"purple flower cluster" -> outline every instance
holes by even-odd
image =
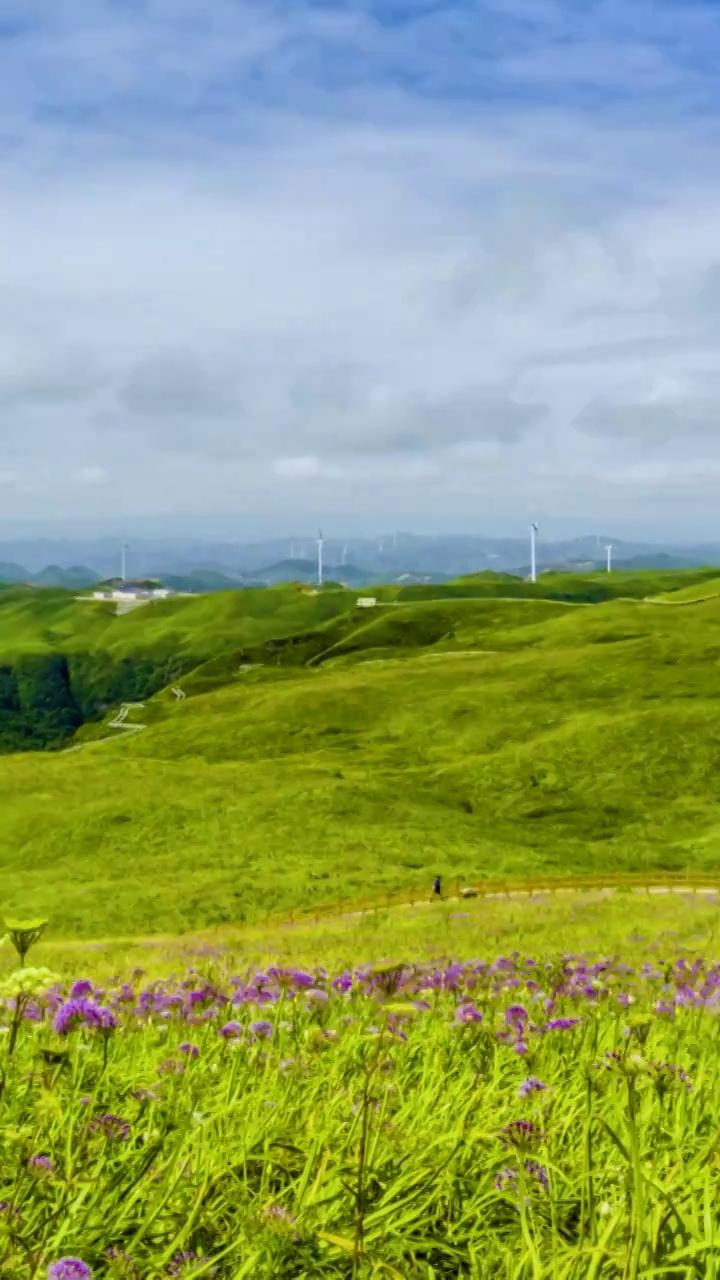
[[[509,1146],[520,1148],[535,1145],[543,1141],[543,1135],[533,1122],[524,1120],[514,1120],[503,1127],[499,1135],[500,1139],[504,1146]]]
[[[48,1270],[48,1280],[92,1280],[92,1274],[89,1266],[81,1260],[73,1257],[66,1257],[51,1264]]]
[[[594,963],[573,955],[543,965],[516,952],[490,962],[478,960],[440,964],[429,962],[380,966],[362,965],[332,975],[320,967],[314,970],[273,965],[230,977],[227,981],[209,980],[192,969],[182,981],[156,980],[139,987],[143,972],[136,969],[131,982],[111,983],[104,988],[84,978],[67,989],[54,988],[27,1004],[26,1017],[40,1024],[50,1022],[60,1037],[90,1032],[108,1036],[117,1029],[166,1024],[180,1029],[180,1045],[160,1068],[161,1073],[182,1072],[183,1064],[206,1053],[202,1027],[209,1026],[222,1041],[240,1040],[249,1048],[259,1041],[274,1040],[285,1015],[280,1009],[296,1004],[322,1027],[333,1005],[358,1011],[373,1004],[412,1003],[417,1015],[437,1009],[459,1029],[477,1027],[484,1036],[493,1034],[518,1056],[531,1054],[540,1037],[579,1030],[603,1000],[618,1008],[629,1008],[640,998],[650,1017],[677,1019],[686,1010],[720,1009],[720,963],[680,960],[667,964],[645,964],[636,969],[619,961],[600,960]],[[376,1017],[367,1019],[404,1037],[415,1022],[400,1027],[400,1021]]]
[[[59,1035],[64,1036],[80,1028],[109,1033],[117,1028],[118,1021],[114,1013],[108,1008],[99,1005],[85,995],[72,996],[57,1009],[53,1023],[54,1029]],[[76,984],[76,986],[84,986],[88,984]]]
[[[535,1077],[529,1077],[521,1084],[518,1090],[518,1096],[522,1098],[526,1097],[534,1093],[544,1091],[548,1086]]]
[[[89,1123],[88,1128],[90,1132],[101,1135],[110,1142],[120,1141],[124,1142],[130,1140],[131,1129],[129,1123],[117,1115],[111,1114],[105,1114],[92,1119]]]

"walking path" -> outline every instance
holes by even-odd
[[[638,895],[692,894],[706,896],[720,895],[720,878],[717,886],[671,885],[651,884],[640,886],[625,886],[617,885],[599,886],[595,885],[570,887],[562,886],[555,888],[545,886],[534,889],[523,889],[470,894],[442,896],[441,903],[453,903],[482,900],[533,899],[544,896],[577,895],[602,898],[620,892],[628,892]],[[328,920],[358,918],[381,910],[410,909],[436,906],[437,899],[430,898],[412,902],[394,903],[387,907],[379,904],[356,911],[320,918]]]
[[[623,886],[619,885],[560,886],[555,888],[545,885],[536,888],[478,893],[476,898],[468,900],[488,899],[531,900],[547,896],[568,895],[583,896],[587,899],[601,900],[618,892],[629,892],[635,895],[691,894],[706,897],[720,895],[720,875],[718,885],[664,884],[649,881],[646,885]],[[189,943],[205,939],[215,931],[205,930],[196,934],[178,935],[121,936],[89,941],[46,940],[45,945],[58,950],[71,945],[80,950],[94,950],[104,946],[112,947],[125,946],[162,947],[179,942]],[[378,904],[355,911],[341,912],[330,915],[314,917],[310,915],[294,919],[294,924],[331,923],[338,920],[357,919],[380,910],[400,911],[420,908],[431,909],[438,906],[437,899],[418,899],[392,904],[388,907]],[[250,929],[276,928],[293,922],[288,914],[282,920],[258,921],[245,926]],[[461,895],[448,895],[441,900],[442,904],[460,903],[469,901]]]

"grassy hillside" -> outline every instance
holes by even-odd
[[[610,574],[604,571],[589,573],[546,572],[541,574],[535,584],[504,574],[481,573],[456,579],[453,585],[455,589],[478,591],[487,594],[535,597],[593,603],[620,598],[642,599],[648,596],[688,588],[717,577],[717,568],[710,567],[687,570],[668,570],[614,571]]]
[[[113,603],[75,598],[70,591],[17,587],[0,590],[0,751],[61,745],[80,724],[99,718],[107,708],[121,702],[145,698],[212,656],[245,646],[256,646],[273,637],[280,638],[304,628],[315,627],[351,607],[355,597],[337,590],[311,595],[301,588],[288,585],[278,588],[236,591],[153,602],[118,617]]]
[[[623,600],[572,610],[553,603],[478,601],[347,613],[306,632],[307,647],[331,639],[310,667],[286,661],[252,668],[224,655],[183,681],[185,702],[164,691],[133,716],[145,729],[62,755],[5,757],[0,763],[0,851],[6,909],[54,914],[65,933],[89,936],[179,930],[250,918],[264,911],[422,883],[438,873],[467,880],[497,874],[609,869],[720,867],[720,600],[674,609]],[[125,620],[139,628],[143,610]]]
[[[673,590],[666,590],[653,598],[661,602],[678,603],[694,602],[701,599],[720,595],[720,578],[716,575],[699,583],[689,583]]]

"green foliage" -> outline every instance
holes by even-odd
[[[717,902],[586,901],[577,906],[474,904],[468,912],[440,907],[361,921],[337,921],[323,931],[274,930],[235,949],[176,941],[146,955],[130,996],[119,988],[135,960],[119,950],[111,959],[88,949],[67,980],[98,978],[107,1026],[77,1013],[56,1030],[46,991],[58,978],[49,968],[0,978],[0,997],[10,1002],[2,1015],[0,1170],[0,1257],[11,1280],[34,1280],[62,1257],[80,1257],[95,1278],[215,1274],[218,1280],[357,1277],[547,1280],[649,1280],[656,1276],[703,1278],[715,1274],[718,1069],[714,1004],[718,969],[702,958],[716,931]],[[291,971],[277,983],[278,1001],[259,1007],[250,974],[301,965],[311,970],[326,999],[303,995]],[[331,977],[367,963],[379,980],[372,995],[356,982],[347,995],[332,988]],[[237,973],[248,979],[247,999],[231,1007],[222,1001],[243,988]],[[517,1022],[530,1023],[523,1052],[517,1052]],[[539,1030],[551,1018],[569,1018],[569,1025]],[[151,1010],[135,1012],[144,987]],[[32,998],[34,1018],[18,1020]],[[589,968],[567,958],[581,950]]]

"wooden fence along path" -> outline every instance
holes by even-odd
[[[704,872],[612,873],[598,875],[489,879],[474,884],[455,880],[452,892],[442,897],[444,901],[461,901],[466,898],[505,899],[576,893],[600,894],[626,891],[650,895],[670,893],[720,894],[720,870]],[[266,924],[298,923],[357,916],[380,910],[426,904],[432,900],[432,877],[423,886],[365,898],[347,899],[330,903],[319,903],[281,912],[268,913],[265,919]]]

